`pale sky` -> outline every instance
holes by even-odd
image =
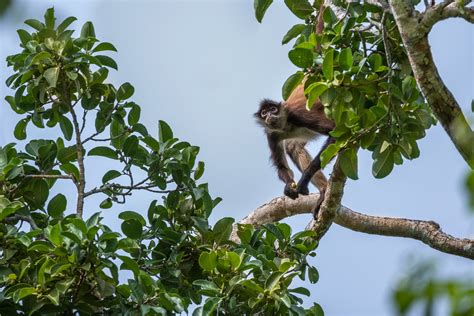
[[[110,79],[115,85],[128,81],[135,86],[134,100],[142,107],[142,119],[150,131],[156,132],[158,119],[166,120],[172,127],[176,136],[202,148],[198,159],[206,161],[205,181],[209,182],[211,194],[224,198],[211,217],[212,223],[223,216],[231,216],[239,220],[257,207],[282,194],[283,188],[268,160],[269,154],[264,135],[251,116],[263,97],[281,99],[281,87],[285,79],[297,69],[286,58],[290,46],[281,46],[281,38],[297,20],[279,0],[268,11],[262,24],[256,22],[253,12],[253,1],[150,1],[106,1],[92,0],[86,1],[14,0],[15,4],[0,22],[0,60],[19,51],[16,29],[26,27],[21,23],[28,18],[42,18],[45,10],[53,4],[60,18],[72,15],[79,18],[73,25],[78,29],[88,20],[93,21],[98,39],[114,43],[119,52],[114,56],[119,66],[119,72],[111,71]],[[314,285],[308,285],[313,296],[305,302],[319,302],[328,316],[377,316],[394,315],[390,303],[390,291],[407,267],[407,256],[436,259],[439,263],[444,276],[463,277],[474,274],[473,262],[436,251],[418,241],[362,234],[334,225],[319,245],[316,258],[309,258],[320,272],[320,281]],[[438,221],[446,233],[459,237],[474,237],[474,226],[468,211],[462,184],[467,168],[441,127],[437,124],[420,143],[421,157],[396,167],[389,177],[379,180],[372,178],[370,153],[362,151],[359,157],[359,181],[347,181],[343,204],[356,211],[368,214]],[[465,111],[469,111],[474,89],[473,27],[460,20],[450,20],[435,27],[430,40],[441,75]],[[150,200],[157,197],[138,195],[125,206],[120,205],[102,213],[109,224],[119,230],[116,214],[124,210],[133,210],[145,213]],[[0,145],[14,141],[12,130],[19,116],[12,112],[5,101],[0,108]],[[97,181],[106,167],[103,160],[86,161],[86,167],[92,169],[88,177],[89,184]],[[13,92],[3,85],[10,71],[2,61],[0,68],[0,101]],[[312,215],[303,215],[286,220],[295,232],[304,228]],[[29,136],[54,138],[60,134],[58,130],[43,132],[28,128]],[[86,216],[98,211],[96,200],[88,204]],[[69,193],[74,196],[73,188],[64,186]],[[314,153],[319,143],[310,144]]]

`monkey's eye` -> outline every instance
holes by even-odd
[[[261,114],[262,118],[263,117],[267,115],[267,111],[266,110],[262,110],[260,114]]]
[[[273,113],[277,113],[278,111],[279,110],[275,107],[271,107],[273,108],[270,108],[270,112]]]

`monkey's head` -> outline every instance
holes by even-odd
[[[254,114],[257,119],[257,122],[266,128],[273,130],[280,130],[284,128],[286,124],[286,113],[281,103],[266,99],[264,99],[259,106],[259,110]]]

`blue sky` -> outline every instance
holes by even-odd
[[[240,219],[262,204],[282,194],[283,188],[268,160],[269,155],[261,129],[255,123],[252,115],[262,97],[281,99],[281,87],[285,79],[296,70],[287,59],[288,46],[281,46],[281,38],[296,20],[279,0],[270,8],[261,25],[254,18],[252,1],[143,1],[76,1],[18,0],[0,23],[0,60],[19,50],[16,32],[26,18],[42,18],[44,11],[53,4],[60,18],[73,15],[79,18],[74,27],[79,29],[86,20],[93,21],[99,39],[114,43],[119,52],[114,55],[119,65],[119,72],[111,72],[110,79],[115,85],[128,81],[136,87],[134,100],[142,106],[142,119],[150,131],[156,132],[158,119],[167,120],[178,137],[201,147],[200,159],[206,162],[205,180],[214,196],[224,198],[211,217],[212,221],[227,215]],[[361,234],[334,225],[320,244],[316,258],[311,259],[320,272],[320,283],[310,286],[312,296],[308,302],[318,301],[329,316],[360,315],[391,315],[390,291],[394,283],[407,269],[407,256],[439,260],[443,275],[450,276],[474,275],[474,266],[466,260],[440,253],[417,241]],[[372,177],[370,153],[360,152],[358,181],[348,181],[342,203],[354,210],[368,214],[431,220],[437,221],[447,233],[461,237],[474,236],[474,224],[468,213],[462,182],[467,168],[439,124],[430,130],[420,144],[421,157],[397,167],[388,178],[377,180]],[[473,97],[474,50],[474,31],[470,25],[460,20],[451,20],[436,26],[430,38],[434,56],[443,78],[467,114]],[[0,107],[0,145],[14,140],[12,131],[18,117],[4,101]],[[151,197],[137,194],[127,205],[108,210],[104,214],[110,224],[118,229],[116,214],[124,210],[145,211]],[[98,172],[107,170],[102,159],[87,162],[86,167],[91,168],[88,178],[89,184],[101,178]],[[0,67],[0,98],[13,93],[2,84],[10,72],[3,61]],[[303,229],[310,219],[310,214],[288,219],[294,231]],[[29,129],[29,136],[55,138],[59,131],[40,131]],[[96,200],[89,203],[86,215],[98,210]],[[73,188],[65,185],[64,189],[74,194]],[[319,143],[311,144],[314,153]]]

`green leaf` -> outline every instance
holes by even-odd
[[[92,148],[88,153],[88,156],[100,156],[112,159],[118,159],[118,155],[117,155],[116,151],[108,147],[102,146]]]
[[[65,196],[63,194],[59,193],[59,194],[52,198],[48,204],[47,209],[49,215],[54,218],[60,218],[66,209],[67,204],[67,200]]]
[[[24,119],[20,120],[16,125],[14,129],[14,134],[15,138],[19,140],[23,140],[26,139],[27,136],[26,131],[26,127],[29,121],[28,117]]]
[[[275,290],[279,289],[279,284],[280,280],[283,275],[283,273],[279,272],[273,272],[268,278],[265,283],[265,290],[271,293]]]
[[[58,151],[57,159],[62,163],[67,163],[73,161],[75,161],[77,158],[77,149],[75,145],[73,145],[68,147],[62,148]]]
[[[134,88],[130,83],[126,82],[127,83],[122,84],[116,93],[116,97],[118,101],[122,101],[127,99],[131,97],[132,96],[134,92]]]
[[[339,148],[338,146],[334,144],[331,144],[322,152],[321,157],[321,167],[323,168],[335,157],[339,150]]]
[[[93,26],[92,22],[88,21],[83,26],[81,30],[81,34],[80,37],[83,38],[94,37],[94,39],[96,35],[95,34],[94,26]]]
[[[315,267],[311,266],[308,270],[308,277],[310,282],[314,284],[315,283],[317,283],[319,279],[319,275],[318,271]]]
[[[280,229],[273,224],[265,224],[264,227],[267,231],[271,233],[280,241],[284,240],[285,238],[285,237]]]
[[[314,305],[310,308],[311,312],[311,315],[318,316],[323,316],[325,315],[323,310],[321,306],[319,304],[315,303],[312,304]]]
[[[301,24],[296,24],[286,33],[282,40],[282,45],[286,44],[294,38],[298,36],[302,33],[306,26],[307,25]]]
[[[54,10],[54,8],[50,8],[48,9],[47,9],[45,14],[44,16],[46,27],[49,29],[54,29],[56,17],[55,19]]]
[[[272,4],[273,0],[254,0],[254,4],[255,14],[257,21],[261,23],[262,20],[269,6]]]
[[[118,66],[114,59],[111,58],[111,57],[103,55],[98,55],[94,57],[96,58],[100,61],[102,65],[112,68],[116,70],[118,70]]]
[[[202,252],[199,257],[199,264],[201,268],[207,271],[211,271],[215,269],[217,266],[217,254],[214,252]]]
[[[373,53],[368,57],[368,61],[373,71],[377,71],[382,65],[382,57],[381,55],[377,53]]]
[[[334,49],[328,49],[326,53],[323,61],[322,68],[323,74],[327,80],[331,80],[333,79],[334,53]]]
[[[121,120],[113,118],[110,127],[111,145],[117,149],[122,149],[126,137],[124,124]]]
[[[122,260],[123,263],[120,268],[122,269],[120,270],[131,270],[134,274],[136,276],[139,274],[140,270],[140,269],[137,263],[134,259],[124,256],[117,256],[118,258]]]
[[[92,52],[107,51],[112,51],[117,52],[117,50],[113,44],[106,42],[101,42],[103,43],[99,43],[92,51]]]
[[[159,121],[159,138],[160,142],[165,142],[173,138],[173,133],[170,126],[164,121],[160,120]]]
[[[54,244],[57,246],[60,246],[62,242],[61,231],[61,224],[58,222],[56,225],[52,226],[52,227],[49,233],[49,240]]]
[[[196,180],[200,179],[204,172],[205,166],[204,162],[200,161],[199,160],[198,165],[194,173],[194,180]]]
[[[65,19],[65,20],[58,25],[57,29],[58,33],[62,33],[67,27],[75,21],[77,20],[77,18],[72,16]]]
[[[289,77],[285,82],[282,88],[282,95],[284,100],[286,101],[297,86],[302,82],[304,78],[304,73],[301,71],[299,71]]]
[[[15,303],[17,303],[23,299],[24,298],[35,293],[36,293],[36,288],[32,287],[24,287],[14,292],[12,296],[13,296]]]
[[[0,220],[2,220],[12,214],[13,214],[20,209],[23,205],[21,202],[17,201],[10,203],[7,199],[3,198],[0,197],[0,201],[3,200],[2,204],[4,204],[5,205],[0,205]]]
[[[286,0],[284,1],[286,5],[294,15],[301,19],[305,19],[311,15],[314,11],[314,9],[311,5],[307,0]]]
[[[101,202],[99,206],[100,208],[104,209],[108,209],[112,207],[113,205],[112,200],[109,198],[107,198]]]
[[[297,287],[297,288],[287,290],[290,292],[299,294],[304,295],[309,297],[311,294],[311,292],[306,288],[301,287]]]
[[[37,20],[33,19],[29,19],[25,21],[24,22],[24,23],[39,31],[45,28],[45,25],[41,22]]]
[[[254,281],[252,280],[247,279],[240,282],[240,286],[241,285],[258,293],[264,293],[264,289]]]
[[[234,222],[234,218],[226,217],[221,219],[214,225],[213,230],[214,241],[218,244],[220,244],[228,240],[230,235],[232,231],[232,227]]]
[[[131,211],[123,211],[125,212],[120,213],[118,217],[123,220],[135,220],[139,222],[142,226],[146,225],[146,222],[142,215],[141,215],[138,213]]]
[[[136,153],[139,143],[138,137],[134,135],[132,135],[127,138],[126,139],[123,146],[123,152],[125,156],[129,157],[133,157]]]
[[[314,54],[313,50],[304,48],[298,48],[298,47],[291,50],[288,54],[288,56],[291,62],[298,67],[303,68],[308,68],[312,66],[314,58]]]
[[[375,178],[382,178],[390,174],[393,169],[394,165],[394,162],[391,148],[387,148],[379,153],[374,152],[375,157],[374,162],[372,168],[372,172]]]
[[[321,94],[323,93],[329,88],[327,84],[323,82],[317,82],[308,86],[305,90],[305,94],[307,94],[308,95],[306,105],[306,107],[309,111],[314,105],[314,104]]]
[[[109,181],[121,176],[122,174],[122,173],[116,170],[110,170],[106,172],[102,178],[102,181],[105,185],[105,183],[109,182]]]
[[[138,104],[133,104],[128,115],[128,124],[131,126],[137,124],[140,118],[141,110],[140,106],[136,105]]]
[[[121,225],[122,232],[128,237],[134,239],[140,239],[142,235],[143,231],[143,226],[139,221],[134,219],[130,219],[123,222]]]
[[[64,116],[60,116],[59,120],[60,126],[61,131],[62,131],[64,136],[66,140],[70,141],[72,139],[73,131],[73,126],[71,122],[68,118]]]
[[[22,44],[22,45],[26,47],[26,43],[27,45],[28,41],[30,41],[32,37],[31,36],[27,31],[22,29],[18,29],[17,32],[19,36],[20,40]]]
[[[339,55],[339,64],[343,70],[350,70],[352,66],[353,62],[353,57],[352,52],[350,47],[348,47],[343,49],[342,49]]]
[[[218,306],[221,301],[221,298],[217,297],[210,297],[212,298],[208,298],[203,306],[202,311],[202,315],[205,316],[203,315],[209,316],[214,315],[214,312]]]
[[[341,166],[342,171],[344,172],[346,176],[354,180],[358,180],[358,158],[356,150],[353,148],[348,148],[340,153],[339,158],[339,159]]]
[[[57,82],[59,74],[59,67],[53,67],[48,69],[42,74],[49,84],[49,87],[56,87]]]
[[[213,296],[219,293],[221,291],[220,290],[214,282],[206,280],[195,280],[193,283],[193,285],[200,287],[200,293],[201,293],[208,296]]]

